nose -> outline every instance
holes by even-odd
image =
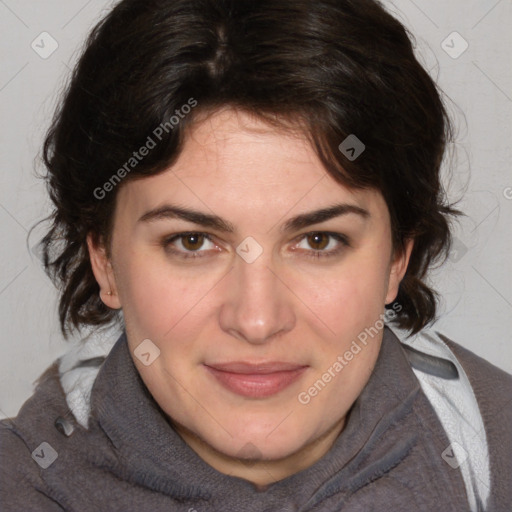
[[[219,320],[221,328],[234,337],[252,344],[263,344],[293,329],[296,319],[293,308],[293,294],[286,285],[285,279],[273,265],[264,252],[255,262],[248,263],[238,256],[235,261],[234,267],[227,277],[226,288],[227,286],[226,298],[221,307]]]

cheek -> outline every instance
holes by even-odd
[[[124,316],[127,323],[136,324],[137,331],[155,335],[169,329],[177,322],[186,298],[187,289],[178,278],[170,276],[168,270],[161,263],[155,262],[155,258],[148,257],[143,255],[133,255],[129,258],[124,259],[118,267],[119,271],[116,278]]]
[[[297,286],[304,291],[304,304],[310,308],[334,333],[347,335],[374,323],[375,319],[383,311],[387,277],[385,263],[375,258],[365,264],[362,259],[357,259],[327,276],[317,279],[304,279]]]
[[[126,323],[138,336],[151,337],[162,340],[179,334],[179,339],[186,339],[188,334],[193,335],[195,330],[204,323],[215,294],[211,291],[219,277],[211,272],[192,272],[188,269],[173,267],[162,258],[145,254],[140,254],[124,261],[119,273],[121,302]]]

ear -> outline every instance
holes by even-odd
[[[406,239],[403,250],[395,256],[391,264],[387,292],[385,300],[385,304],[389,304],[395,300],[398,293],[399,286],[401,281],[405,275],[414,243],[414,239]]]
[[[87,236],[87,245],[92,269],[96,280],[100,288],[100,298],[107,307],[114,309],[120,309],[121,305],[117,291],[116,282],[111,262],[107,254],[106,249],[102,243],[95,241],[91,232]]]

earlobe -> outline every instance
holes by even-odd
[[[395,300],[398,293],[399,286],[406,272],[414,244],[414,239],[407,239],[404,244],[404,249],[394,260],[391,265],[387,292],[385,300],[385,304],[389,304]]]
[[[97,243],[93,240],[93,236],[90,232],[87,236],[87,244],[92,270],[100,289],[99,295],[104,304],[108,307],[114,309],[120,309],[121,305],[118,296],[115,278],[111,262],[107,255],[107,251],[103,244]]]

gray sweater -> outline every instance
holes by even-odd
[[[203,461],[175,432],[143,383],[130,356],[125,333],[119,338],[101,367],[92,387],[88,430],[75,422],[69,432],[57,418],[65,418],[64,426],[73,422],[59,378],[57,361],[41,376],[33,396],[26,401],[16,417],[0,421],[0,510],[4,512],[165,511],[201,512],[212,511],[262,512],[276,511],[317,512],[324,511],[460,512],[469,510],[464,482],[459,469],[452,467],[440,456],[451,442],[413,372],[404,347],[392,331],[386,326],[381,350],[373,373],[350,412],[344,429],[329,452],[311,467],[259,490],[248,481],[220,473]],[[489,512],[512,512],[512,376],[504,372],[453,342],[447,341],[468,375],[480,408],[488,440],[491,476],[490,499],[485,510]]]

